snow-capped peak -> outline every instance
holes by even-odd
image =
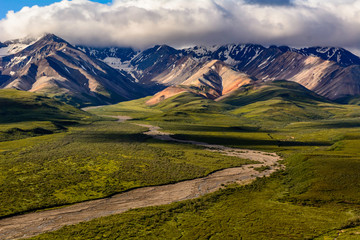
[[[311,56],[316,56],[322,58],[323,60],[327,60],[336,62],[340,65],[344,67],[346,67],[352,65],[359,65],[360,63],[360,58],[345,49],[336,47],[312,47],[308,48],[303,48],[298,50],[297,52],[304,55],[308,56],[313,55]]]

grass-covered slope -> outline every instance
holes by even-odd
[[[38,94],[10,89],[4,89],[0,91],[0,123],[9,123],[29,121],[37,121],[76,120],[80,120],[90,116],[89,114],[76,108],[51,98]]]
[[[244,87],[232,94],[218,100],[220,103],[229,104],[235,107],[231,113],[237,115],[250,119],[257,120],[266,120],[273,125],[275,125],[279,122],[287,122],[322,119],[328,119],[334,115],[332,110],[335,106],[326,99],[308,90],[297,83],[280,80],[259,85],[253,85]]]
[[[94,119],[94,117],[88,113],[69,105],[63,103],[51,98],[38,94],[10,89],[0,90],[0,141],[16,139],[52,133],[64,130],[67,126],[78,123]]]
[[[285,101],[289,101],[296,102],[294,101],[314,103],[315,102],[329,102],[329,101],[317,94],[307,89],[301,85],[297,83],[284,80],[278,80],[270,82],[267,83],[255,84],[242,87],[241,89],[219,99],[219,102],[230,104],[236,106],[243,106],[257,102],[276,99],[280,99]]]
[[[167,122],[170,124],[175,121],[190,122],[195,122],[204,118],[201,124],[205,124],[214,122],[220,122],[225,118],[221,115],[226,114],[226,121],[232,120],[227,125],[243,125],[247,123],[261,127],[276,128],[290,123],[297,122],[319,120],[325,120],[359,116],[358,111],[353,111],[356,107],[334,103],[308,90],[297,83],[280,80],[273,82],[246,86],[235,92],[227,96],[216,101],[210,100],[198,95],[188,92],[182,93],[167,99],[154,106],[148,106],[144,103],[150,98],[146,98],[90,110],[90,112],[101,115],[128,115],[137,119],[162,123]]]

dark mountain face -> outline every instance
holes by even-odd
[[[171,47],[164,45],[158,45],[154,47],[146,50],[137,55],[134,59],[131,60],[131,66],[133,66],[136,71],[134,71],[136,78],[140,80],[140,82],[147,84],[152,84],[151,81],[154,78],[168,70],[175,65],[179,64],[182,60],[183,56],[182,52]]]
[[[315,56],[319,57],[324,60],[327,60],[332,61],[337,63],[341,66],[343,67],[347,67],[353,65],[360,65],[360,58],[345,49],[341,48],[327,47],[312,47],[308,48],[305,48],[295,51],[303,55],[308,56]]]
[[[117,58],[121,60],[122,62],[129,61],[134,58],[135,55],[139,53],[139,51],[137,51],[131,48],[108,47],[104,48],[88,47],[84,46],[76,46],[76,48],[82,51],[88,55],[97,59],[103,60],[107,58]]]
[[[229,64],[236,62],[238,64],[245,63],[245,64],[249,62],[254,59],[267,49],[263,46],[251,44],[242,44],[240,45],[232,44],[229,45],[219,46],[209,47],[211,48],[203,47],[195,47],[183,50],[185,53],[194,57],[198,58],[202,58],[206,57],[207,58],[219,60],[225,62]]]
[[[102,48],[98,48],[79,46],[76,47],[85,53],[89,56],[94,57],[104,62],[110,66],[130,75],[134,79],[149,86],[154,87],[158,83],[150,81],[155,77],[167,70],[171,66],[182,58],[181,55],[182,55],[181,51],[165,45],[158,45],[144,51],[137,51],[131,48],[120,48],[116,47]]]
[[[178,58],[181,57],[181,51],[175,49],[166,45],[157,45],[152,48],[148,49],[144,51],[133,59],[132,60],[131,62],[133,66],[138,66],[136,67],[140,70],[144,70],[155,65],[161,65],[165,64],[165,65],[169,62]]]
[[[26,91],[45,93],[76,105],[85,105],[114,103],[123,100],[127,100],[137,98],[145,95],[144,88],[133,82],[133,79],[128,75],[112,68],[103,62],[89,56],[74,47],[64,40],[52,34],[48,34],[16,54],[11,55],[1,58],[1,65],[0,70],[3,77],[2,78],[7,80],[1,84],[1,88],[13,88]]]
[[[228,61],[235,60],[235,61],[247,63],[258,56],[263,53],[267,55],[273,55],[280,54],[288,52],[294,52],[304,56],[313,56],[321,58],[323,60],[327,60],[335,62],[343,67],[347,67],[353,65],[360,65],[360,58],[345,49],[341,48],[331,47],[312,47],[299,49],[291,48],[287,46],[270,46],[268,49],[260,45],[250,44],[242,44],[240,45],[232,44],[229,45],[208,47],[200,47],[196,46],[185,50],[185,54],[186,53],[198,58],[209,57],[213,59],[217,59],[223,61]]]

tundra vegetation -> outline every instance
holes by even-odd
[[[131,123],[144,123],[160,126],[164,131],[173,133],[175,138],[193,140],[247,149],[256,149],[281,154],[286,169],[278,172],[267,178],[258,179],[249,185],[241,186],[232,184],[221,190],[197,199],[179,202],[164,206],[135,209],[122,214],[101,218],[71,226],[64,227],[57,231],[40,235],[32,239],[242,239],[355,239],[360,237],[360,147],[360,107],[356,105],[343,105],[330,102],[307,91],[298,85],[283,81],[277,81],[266,86],[244,88],[228,97],[216,102],[188,93],[177,95],[151,107],[145,105],[147,98],[89,110],[93,115],[79,111],[67,119],[73,123],[51,134],[28,136],[0,143],[1,217],[108,196],[135,187],[163,184],[204,176],[215,170],[249,163],[250,161],[221,155],[192,145],[156,140],[142,134],[147,129]],[[134,118],[123,123],[117,122],[109,116],[127,115]],[[6,129],[8,123],[2,123],[2,129]],[[49,125],[59,120],[51,119]],[[21,122],[25,126],[32,126]]]

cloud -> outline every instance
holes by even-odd
[[[45,32],[50,32],[58,35],[74,44],[83,44],[95,46],[130,46],[143,48],[158,44],[167,44],[178,47],[199,44],[254,43],[268,45],[272,44],[296,46],[311,46],[315,45],[348,47],[355,49],[360,48],[360,0],[293,0],[292,2],[284,0],[272,1],[258,0],[115,0],[110,4],[102,4],[84,0],[63,1],[44,7],[25,7],[17,13],[10,11],[5,19],[0,20],[0,41],[17,38],[29,35],[39,35]],[[267,4],[274,1],[278,4]]]
[[[291,5],[291,1],[289,0],[248,0],[245,2],[252,4],[269,5]]]

